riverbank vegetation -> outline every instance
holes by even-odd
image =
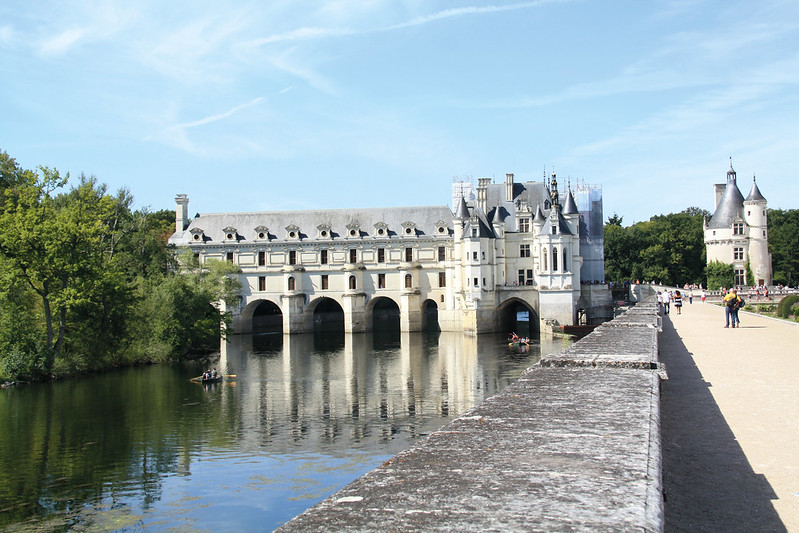
[[[27,380],[46,379],[118,366],[182,358],[188,354],[218,349],[220,322],[227,318],[212,303],[238,296],[237,284],[229,275],[237,269],[227,262],[212,262],[202,270],[188,257],[186,275],[177,275],[175,253],[167,247],[167,238],[174,230],[174,211],[133,209],[133,196],[125,188],[112,195],[97,179],[83,175],[73,183],[56,170],[45,167],[25,171],[6,152],[0,152],[0,380]]]
[[[700,284],[711,289],[733,286],[734,280],[734,270],[731,264],[713,262],[707,266],[703,225],[705,217],[710,218],[711,213],[696,207],[690,207],[676,214],[658,215],[645,222],[639,222],[627,227],[622,227],[623,217],[615,214],[607,220],[604,230],[605,274],[608,281],[654,281],[669,285]],[[787,210],[769,209],[768,216],[769,251],[772,257],[773,285],[796,286],[799,269],[799,209]],[[747,278],[750,285],[754,283],[752,274],[747,263]]]

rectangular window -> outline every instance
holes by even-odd
[[[474,251],[473,254],[473,261],[477,261],[478,259],[478,255],[477,251]]]
[[[292,251],[289,251],[289,264],[291,265],[295,265],[296,263],[296,251]]]
[[[521,245],[520,246],[520,257],[530,257],[531,255],[530,245],[528,244],[523,244]]]
[[[386,275],[382,273],[381,273],[379,274],[378,275],[378,288],[382,289],[386,288]]]
[[[742,247],[735,247],[734,250],[734,260],[743,260],[744,256],[744,252]]]
[[[328,250],[324,249],[326,250],[321,250],[320,255],[320,263],[323,264],[328,264]]]
[[[733,224],[733,234],[736,235],[743,235],[744,233],[744,224],[739,222],[737,222]]]
[[[552,235],[556,235],[557,233],[557,227],[556,225],[552,225],[551,228],[551,233]]]
[[[525,283],[525,271],[523,270],[518,270],[518,284],[520,285],[524,285]]]
[[[258,281],[258,290],[261,291],[265,291],[266,289],[266,277],[264,276],[259,276]]]
[[[265,266],[266,262],[266,255],[264,251],[259,251],[258,254],[258,265],[261,266]]]
[[[745,270],[743,269],[735,269],[734,273],[735,281],[734,280],[735,285],[742,286],[746,284],[745,275]]]
[[[350,249],[349,252],[349,262],[352,264],[357,263],[357,250],[355,249]]]
[[[385,249],[383,248],[378,248],[377,253],[378,251],[377,259],[378,263],[385,263]]]
[[[519,224],[518,231],[521,233],[526,233],[530,231],[530,219],[528,218],[520,218],[519,220]]]
[[[413,249],[411,248],[405,248],[405,261],[410,263],[413,259]]]
[[[478,232],[477,228],[473,228],[472,231],[472,238],[477,238],[478,236]]]
[[[528,269],[527,271],[526,269],[526,285],[533,285],[534,281],[533,275],[533,271],[532,269]]]
[[[438,277],[438,286],[441,287],[445,287],[446,285],[446,273],[444,272],[439,272]]]
[[[479,282],[477,277],[476,277],[474,278],[473,279],[473,286],[477,287],[479,286]]]
[[[229,262],[233,262],[234,260],[234,256],[233,252],[227,252],[226,256],[226,260]]]
[[[445,247],[441,246],[439,247],[438,248],[438,261],[445,261],[446,257],[446,251]]]
[[[329,277],[327,274],[323,274],[322,276],[321,274],[321,290],[325,290],[329,289]]]

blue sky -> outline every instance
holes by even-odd
[[[0,146],[26,168],[44,165],[72,175],[94,175],[114,190],[128,186],[140,207],[173,208],[177,192],[190,195],[190,212],[244,211],[450,204],[452,179],[503,178],[512,171],[518,181],[541,180],[544,170],[558,172],[559,182],[602,185],[606,218],[616,211],[629,223],[695,206],[713,210],[713,183],[723,182],[731,155],[742,193],[747,195],[754,175],[771,208],[799,209],[799,53],[799,3],[794,0],[726,1],[604,1],[274,0],[262,2],[188,1],[5,0],[0,6]]]

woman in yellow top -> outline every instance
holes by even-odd
[[[741,301],[737,294],[737,290],[733,288],[724,297],[722,301],[725,308],[725,328],[729,328],[731,322],[734,329],[738,323],[737,312],[738,306]]]

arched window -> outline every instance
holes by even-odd
[[[556,247],[555,246],[552,250],[552,268],[553,272],[559,271],[558,270],[558,251]]]
[[[562,267],[564,272],[568,272],[569,271],[568,264],[568,260],[567,249],[568,248],[564,247],[562,255],[563,257]]]
[[[288,290],[291,291],[295,290],[296,286],[296,282],[294,277],[292,276],[288,278]]]
[[[547,272],[548,268],[548,252],[547,248],[543,248],[542,251],[541,258],[542,256],[542,270]]]
[[[357,285],[356,282],[356,277],[351,275],[349,278],[349,289],[351,290],[355,290]]]
[[[413,279],[411,274],[406,274],[404,280],[405,278],[405,288],[412,288]]]

